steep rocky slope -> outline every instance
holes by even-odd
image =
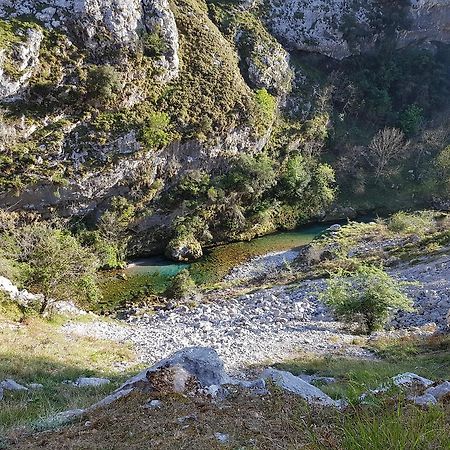
[[[406,194],[401,203],[444,201],[448,185],[428,180],[430,162],[449,143],[445,94],[450,89],[445,61],[448,57],[450,1],[425,1],[369,2],[338,0],[241,1],[223,0],[113,0],[4,0],[0,5],[0,97],[3,107],[0,117],[0,207],[54,214],[83,216],[95,224],[107,210],[117,210],[117,199],[132,206],[134,212],[126,227],[133,235],[129,251],[134,254],[161,251],[172,238],[171,255],[196,256],[195,246],[230,239],[249,237],[324,216],[333,197],[333,173],[323,159],[334,166],[342,193],[362,194],[361,209],[369,209],[373,174],[363,151],[379,128],[401,125],[408,135],[411,119],[415,128],[409,137],[413,142],[412,156],[399,162],[404,187],[389,174],[382,183]],[[406,71],[399,74],[408,87],[399,91],[396,78],[384,92],[386,61],[376,62],[389,42],[390,62],[399,60]],[[418,57],[433,75],[424,88],[413,67]],[[378,74],[377,80],[358,84],[352,77],[357,68]],[[410,187],[425,180],[427,195],[420,186]]]

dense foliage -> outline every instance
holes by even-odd
[[[356,322],[365,330],[370,333],[383,327],[388,320],[392,312],[396,310],[412,311],[412,302],[403,292],[401,288],[402,284],[392,278],[380,268],[368,266],[361,266],[353,273],[347,273],[340,271],[331,277],[327,284],[327,289],[323,295],[325,301],[335,313],[336,317],[350,324]]]

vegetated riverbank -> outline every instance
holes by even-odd
[[[185,268],[189,268],[190,273],[197,285],[203,287],[217,284],[236,267],[256,257],[265,255],[271,252],[282,252],[296,249],[308,244],[327,229],[330,224],[321,223],[299,228],[298,230],[273,234],[257,238],[250,241],[237,242],[218,246],[207,249],[201,259],[190,264],[184,264],[176,263],[160,256],[145,258],[130,262],[127,268],[122,271],[104,272],[101,281],[103,299],[98,306],[98,311],[109,313],[133,301],[142,302],[145,297],[162,295],[170,283],[171,278]]]
[[[67,325],[65,331],[72,333],[133,342],[145,360],[157,359],[184,346],[210,346],[216,348],[227,364],[234,367],[269,359],[274,355],[285,358],[296,348],[318,352],[335,352],[360,356],[367,355],[354,339],[355,333],[336,322],[319,298],[319,293],[324,289],[327,273],[345,268],[350,269],[361,264],[384,265],[393,279],[414,283],[404,288],[416,307],[413,312],[397,314],[389,326],[394,330],[408,329],[435,323],[430,329],[446,330],[446,316],[450,306],[450,222],[445,214],[427,212],[408,215],[400,214],[388,220],[366,223],[351,223],[313,241],[308,246],[287,251],[291,262],[286,265],[282,254],[256,258],[233,269],[229,280],[186,300],[173,301],[159,305],[132,304],[121,313],[129,325],[96,323]]]

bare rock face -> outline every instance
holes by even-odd
[[[248,74],[250,80],[252,84],[259,88],[264,88],[270,91],[273,91],[278,94],[285,94],[289,89],[293,74],[289,65],[289,55],[283,47],[276,42],[271,42],[267,44],[260,42],[256,42],[252,50],[251,55],[247,58]]]
[[[417,42],[428,43],[439,42],[450,43],[450,0],[411,0],[411,6],[409,10],[409,17],[411,25],[411,29],[400,32],[399,39],[399,45],[404,46]]]
[[[167,0],[9,0],[5,0],[0,6],[0,18],[10,18],[33,15],[45,28],[62,30],[70,37],[73,42],[86,48],[92,56],[105,62],[110,55],[123,48],[137,48],[143,35],[147,33],[159,33],[166,46],[166,50],[160,58],[164,81],[168,81],[178,75],[179,64],[178,51],[178,32],[173,14]]]
[[[377,32],[372,22],[374,18],[388,14],[387,10],[383,12],[384,4],[379,0],[268,0],[269,11],[267,22],[273,34],[290,48],[298,50],[319,53],[337,59],[342,59],[371,47],[376,42]],[[397,31],[397,44],[399,48],[403,47],[412,43],[424,45],[436,42],[450,43],[450,30],[448,26],[450,19],[450,2],[446,0],[411,0],[409,8],[407,4],[404,11],[404,24]],[[362,43],[357,41],[360,36],[365,36]]]
[[[147,30],[151,32],[158,32],[166,45],[166,50],[161,58],[161,64],[163,71],[163,81],[170,81],[178,76],[180,63],[179,58],[179,37],[174,15],[167,0],[142,0],[143,12],[143,22]]]
[[[13,42],[6,48],[0,48],[0,100],[7,100],[13,98],[24,88],[29,80],[32,76],[33,72],[39,61],[39,53],[43,35],[41,31],[33,28],[21,30],[17,33],[21,33],[17,37],[18,42]]]
[[[344,0],[268,0],[269,14],[267,20],[273,34],[290,47],[299,50],[321,53],[336,59],[342,59],[352,54],[349,44],[345,38],[342,29],[342,23],[346,17],[351,16],[360,26],[368,25],[368,12],[372,6],[372,1],[359,1],[355,2]]]

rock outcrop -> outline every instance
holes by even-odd
[[[376,23],[387,18],[390,14],[384,3],[378,0],[361,1],[339,0],[268,0],[269,12],[267,16],[267,22],[273,34],[290,48],[303,51],[319,53],[337,59],[342,59],[365,50],[373,46],[377,39],[378,32]],[[403,9],[404,20],[396,28],[398,48],[412,43],[429,44],[434,41],[450,43],[450,33],[448,25],[450,18],[450,3],[446,0],[411,0],[409,8],[406,4]]]
[[[7,43],[5,48],[0,47],[0,100],[11,100],[25,88],[34,71],[39,61],[39,53],[43,35],[39,29],[31,28],[21,28],[17,34],[17,41]]]
[[[104,63],[108,59],[114,58],[114,53],[123,49],[135,50],[140,46],[143,34],[159,34],[165,45],[165,50],[160,58],[161,68],[164,74],[161,79],[168,81],[178,76],[179,65],[178,48],[178,32],[173,14],[167,0],[45,0],[5,0],[0,6],[0,18],[10,18],[28,16],[34,16],[45,28],[63,30],[74,43],[82,45],[90,52],[91,56]]]
[[[338,59],[342,59],[351,55],[352,51],[349,43],[344,34],[342,27],[344,20],[350,17],[358,27],[369,28],[369,12],[374,6],[374,1],[361,1],[353,2],[346,0],[334,0],[330,1],[324,0],[270,0],[268,4],[269,10],[267,21],[272,32],[278,39],[292,49],[320,53]]]
[[[263,378],[272,380],[278,387],[300,396],[308,403],[313,404],[317,404],[321,406],[341,407],[341,402],[335,401],[318,388],[310,384],[299,377],[295,376],[289,372],[279,370],[271,368],[265,370],[262,374]]]

